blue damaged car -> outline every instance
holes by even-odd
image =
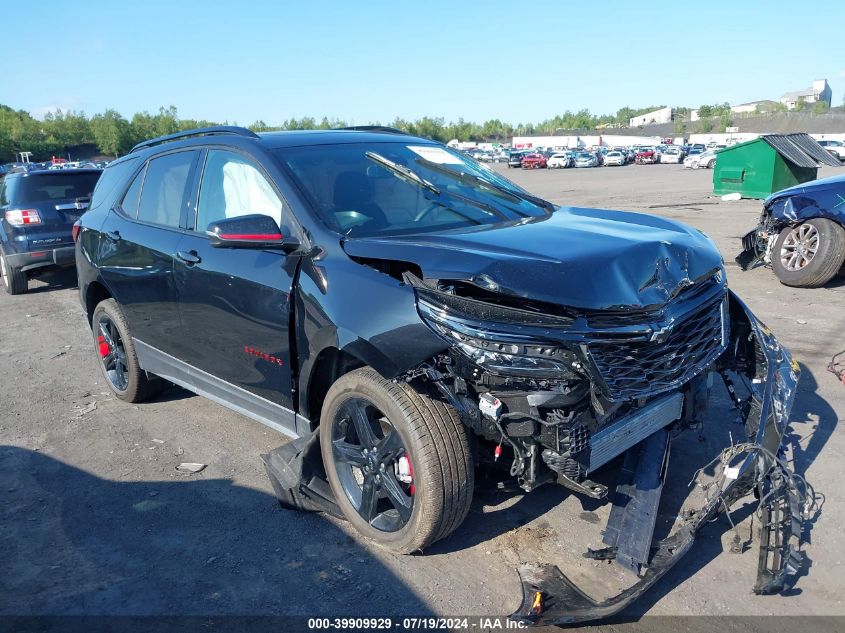
[[[839,273],[845,263],[845,175],[839,175],[794,186],[775,193],[766,199],[758,226],[742,238],[743,250],[735,259],[744,271],[759,265],[770,265],[783,285],[806,288],[823,286]]]

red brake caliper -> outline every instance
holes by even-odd
[[[406,450],[404,457],[407,462],[408,473],[410,480],[410,495],[413,496],[415,490],[413,480],[413,471],[411,462],[410,457]]]
[[[103,359],[109,355],[111,350],[109,344],[105,340],[104,336],[100,335],[97,340],[98,344],[99,352]]]
[[[410,484],[410,495],[414,496],[413,472],[409,453],[406,451],[403,456],[400,457],[396,464],[397,478],[403,483]]]

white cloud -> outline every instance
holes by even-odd
[[[30,115],[34,118],[42,121],[47,114],[55,113],[58,109],[64,113],[70,110],[71,108],[57,104],[41,106],[30,111]]]
[[[51,113],[55,113],[57,110],[66,113],[71,110],[78,110],[83,109],[85,104],[76,96],[58,98],[55,102],[34,108],[30,111],[30,115],[39,120],[43,120],[46,115]]]
[[[845,78],[845,69],[839,71],[839,77],[844,78]]]

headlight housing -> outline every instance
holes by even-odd
[[[451,328],[445,323],[426,319],[427,324],[449,341],[457,351],[489,373],[502,376],[569,381],[581,378],[578,372],[582,367],[581,362],[573,352],[555,345],[527,339],[512,338],[485,332],[483,333],[496,338],[474,336]]]

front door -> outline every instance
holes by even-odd
[[[213,388],[225,392],[215,394],[223,399],[240,402],[244,408],[254,405],[270,411],[261,400],[268,401],[288,410],[292,408],[292,374],[289,331],[291,312],[291,293],[297,258],[273,251],[212,247],[205,233],[206,227],[217,220],[258,213],[269,215],[280,225],[290,225],[282,219],[290,214],[270,181],[250,158],[230,150],[210,149],[205,156],[196,208],[195,232],[183,234],[177,246],[174,263],[174,278],[179,300],[182,334],[187,352],[184,361],[211,377]],[[292,414],[280,422],[293,431],[294,419]],[[208,381],[207,376],[197,375],[197,381]]]

